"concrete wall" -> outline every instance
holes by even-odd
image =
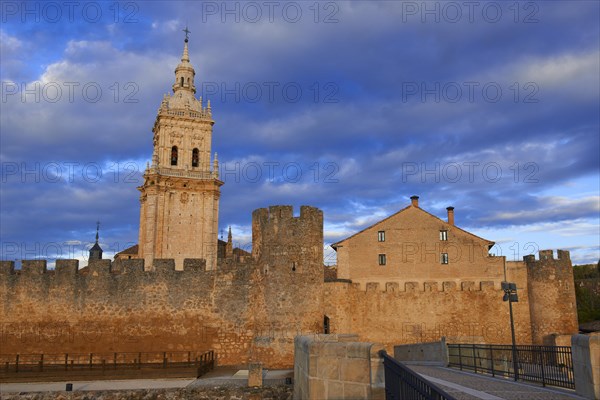
[[[591,400],[595,400],[600,399],[600,333],[595,333],[590,335],[573,335],[572,340],[572,351],[574,372],[576,391],[578,395]]]
[[[356,342],[356,335],[312,335],[295,337],[295,346],[294,379],[294,399],[384,399],[384,373],[382,361],[377,354],[381,347],[370,343]]]
[[[449,362],[448,349],[444,338],[438,342],[422,343],[408,345],[394,346],[394,358],[406,364],[427,364],[443,366],[447,366]]]

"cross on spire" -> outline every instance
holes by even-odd
[[[191,33],[191,31],[189,31],[187,24],[186,25],[186,26],[184,30],[181,31],[185,32],[185,42],[188,42],[188,37],[189,33]]]
[[[97,226],[96,239],[96,243],[98,243],[99,237],[99,231],[100,221],[97,221]]]

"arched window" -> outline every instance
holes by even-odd
[[[192,167],[198,167],[199,163],[199,150],[198,148],[194,148],[192,152]]]
[[[181,77],[181,82],[180,86],[183,87],[184,85],[184,77]]]
[[[172,166],[176,166],[178,161],[178,150],[177,146],[173,146],[171,152],[171,164]]]

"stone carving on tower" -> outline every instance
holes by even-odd
[[[195,71],[189,59],[187,29],[181,61],[176,68],[172,95],[164,94],[153,128],[153,148],[152,161],[144,173],[144,184],[137,189],[141,192],[140,203],[139,257],[145,259],[146,269],[151,269],[154,259],[171,258],[175,260],[176,269],[182,269],[184,258],[205,258],[207,270],[216,269],[220,187],[224,184],[219,179],[216,152],[211,167],[211,149],[213,120],[209,100],[204,108],[202,98],[196,99]]]

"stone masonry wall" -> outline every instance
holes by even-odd
[[[438,341],[443,335],[451,342],[511,343],[508,304],[503,301],[500,280],[478,280],[462,279],[352,283],[349,279],[324,282],[323,257],[323,213],[316,208],[303,207],[296,218],[290,206],[277,206],[253,212],[253,257],[246,262],[229,261],[210,271],[203,260],[185,259],[179,271],[174,260],[156,259],[151,267],[145,266],[144,259],[91,261],[88,267],[79,270],[77,260],[58,260],[55,270],[47,270],[44,260],[23,260],[21,271],[15,271],[13,262],[0,261],[0,354],[52,353],[91,353],[216,350],[219,364],[239,365],[259,361],[267,368],[290,367],[293,362],[294,336],[323,332],[324,318],[329,317],[330,333],[356,333],[361,341],[383,343],[390,354],[394,345]],[[552,257],[552,252],[542,251],[540,262],[528,257],[525,262],[506,263],[506,279],[517,283],[520,301],[514,305],[517,342],[527,344],[553,334],[574,334],[577,328],[572,274],[568,252],[559,251],[557,260]]]
[[[566,334],[576,334],[578,330],[577,312],[574,285],[573,271],[569,251],[557,250],[557,258],[554,257],[552,250],[540,250],[539,255],[539,260],[536,261],[534,256],[525,256],[524,260],[527,267],[528,282],[527,290],[530,300],[529,304],[532,321],[532,338],[534,344],[548,344],[552,339],[549,335],[553,333]]]
[[[356,342],[356,335],[309,335],[295,337],[294,385],[294,399],[384,399],[384,373],[383,364],[378,354],[381,346],[372,343]]]
[[[45,260],[23,260],[21,271],[15,271],[13,262],[0,261],[0,354],[31,353],[91,353],[216,350],[219,364],[240,365],[251,361],[262,362],[267,368],[290,367],[293,362],[293,339],[298,334],[320,332],[322,322],[323,271],[322,264],[322,211],[311,207],[302,207],[300,217],[293,217],[291,207],[273,207],[256,211],[263,219],[256,218],[253,223],[257,236],[263,238],[252,245],[259,253],[258,262],[251,260],[245,263],[230,261],[216,269],[207,271],[205,260],[185,259],[182,266],[177,266],[175,260],[155,259],[152,266],[144,266],[144,259],[92,261],[86,268],[78,270],[78,260],[57,260],[55,270],[47,271]]]
[[[439,341],[444,335],[450,343],[467,342],[483,339],[486,343],[511,343],[508,304],[502,301],[503,293],[500,288],[500,282],[447,281],[443,282],[389,282],[383,287],[376,283],[366,285],[366,289],[357,284],[341,282],[325,283],[325,313],[330,319],[331,333],[351,332],[358,334],[360,341],[372,341],[384,344],[388,353],[392,353],[394,345]],[[524,295],[522,301],[513,305],[518,343],[531,344],[531,327],[527,299]]]

